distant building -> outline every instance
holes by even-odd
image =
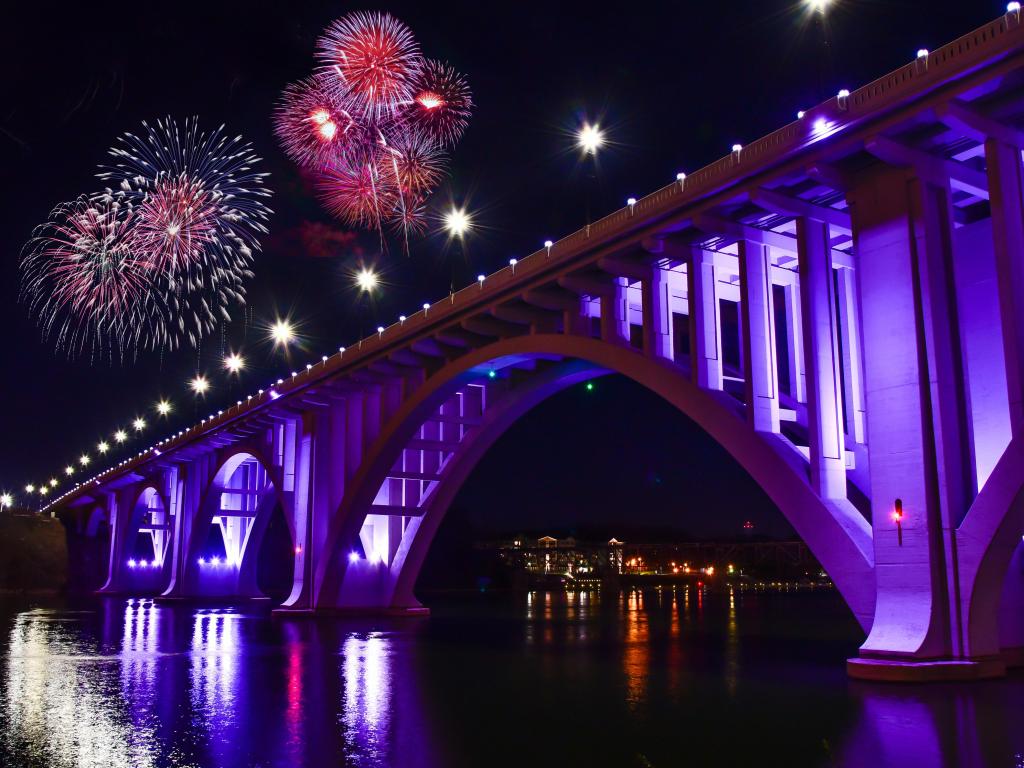
[[[821,568],[802,541],[661,542],[628,544],[615,538],[600,542],[580,541],[571,536],[559,539],[548,534],[535,538],[519,534],[511,539],[477,543],[477,549],[494,552],[502,564],[512,571],[541,576],[577,578],[603,578],[623,575],[697,577],[728,576],[796,580],[821,578]]]

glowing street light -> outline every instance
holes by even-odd
[[[294,330],[290,323],[284,320],[277,320],[271,328],[271,336],[275,345],[286,346],[294,340]]]
[[[811,11],[824,14],[831,3],[831,0],[805,0],[805,3]]]
[[[91,459],[88,455],[82,455],[79,459],[80,464],[84,467],[90,463]]]
[[[244,367],[244,360],[238,353],[232,353],[224,359],[224,366],[228,371],[229,373],[238,374]]]
[[[198,396],[204,395],[209,390],[209,383],[203,375],[197,375],[190,381],[189,385],[192,391]]]
[[[98,453],[104,454],[108,452],[109,448],[109,444],[105,441],[100,441],[97,446]]]
[[[0,494],[0,510],[7,508],[10,508],[13,504],[13,498],[11,494],[7,493],[2,493],[4,494]]]
[[[114,437],[115,441],[119,443],[124,443],[127,439],[127,434],[124,430],[120,429],[115,432]]]
[[[144,430],[146,426],[146,421],[140,417],[135,419],[132,423],[133,428],[138,432],[140,432]]]
[[[462,238],[471,227],[471,218],[464,208],[458,209],[452,207],[450,211],[444,215],[444,226],[450,237],[458,238]]]
[[[35,486],[32,484],[27,484],[25,487],[25,492],[30,494],[35,492]]]
[[[371,269],[363,268],[355,275],[355,281],[360,291],[370,293],[378,287],[379,283],[378,275]]]
[[[69,465],[65,467],[65,474],[69,476],[73,475],[73,474],[75,470],[73,466]]]
[[[604,137],[602,132],[597,125],[592,125],[586,122],[579,130],[577,134],[577,145],[585,154],[596,154],[597,150],[604,144]]]
[[[51,478],[49,481],[49,486],[53,487],[57,486],[58,482],[59,481],[55,478]]]
[[[171,405],[168,401],[164,400],[160,400],[155,406],[157,411],[160,416],[166,416],[170,413],[171,409]]]

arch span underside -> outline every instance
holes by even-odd
[[[257,563],[260,547],[275,508],[282,507],[293,543],[295,539],[294,521],[279,475],[263,450],[248,444],[222,455],[192,520],[182,558],[180,575],[166,588],[165,595],[169,597],[262,597],[257,582]],[[211,535],[218,546],[208,551]]]
[[[850,502],[824,501],[812,491],[800,454],[779,435],[761,435],[748,429],[740,413],[740,405],[726,394],[706,392],[693,385],[683,369],[670,362],[642,356],[630,347],[556,334],[538,334],[504,341],[471,352],[430,379],[412,395],[382,431],[342,501],[329,531],[325,556],[318,570],[316,606],[405,608],[413,605],[412,587],[433,536],[455,492],[485,451],[512,423],[540,401],[571,384],[607,372],[619,372],[654,392],[692,419],[719,442],[761,486],[830,574],[863,627],[870,627],[874,595],[870,525]],[[452,449],[434,485],[404,516],[393,504],[387,504],[388,518],[409,518],[408,522],[391,523],[392,530],[401,532],[401,544],[382,557],[349,558],[385,484],[410,446],[421,452],[422,431],[458,393],[475,384],[497,394],[489,372],[504,373],[514,368],[521,383],[484,412]],[[542,368],[529,374],[521,367],[526,361],[540,361]],[[447,453],[439,440],[438,453]]]

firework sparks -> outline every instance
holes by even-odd
[[[355,12],[333,22],[318,42],[318,55],[324,66],[324,72],[333,76],[342,92],[358,100],[361,105],[364,118],[375,121],[392,115],[412,98],[413,83],[419,72],[422,61],[418,46],[409,28],[387,13]]]
[[[318,42],[318,57],[323,64],[317,74],[285,89],[275,117],[275,131],[286,153],[298,164],[316,173],[320,195],[328,211],[351,226],[379,230],[383,244],[384,222],[405,238],[406,251],[410,235],[426,231],[426,202],[446,172],[446,150],[462,136],[473,105],[465,79],[446,64],[424,59],[409,29],[389,14],[362,12],[347,15],[331,24]]]
[[[48,221],[36,229],[22,262],[23,277],[22,293],[40,324],[45,338],[51,338],[71,355],[87,350],[102,357],[124,352],[134,335],[144,331],[154,319],[159,322],[167,319],[158,312],[149,318],[140,309],[147,304],[151,283],[152,265],[141,249],[136,224],[137,215],[132,206],[109,200],[91,200],[85,196],[61,205],[52,211]]]
[[[308,169],[319,170],[335,156],[346,152],[356,141],[360,132],[347,107],[345,100],[338,90],[331,88],[326,77],[322,75],[316,75],[288,86],[282,95],[276,110],[274,120],[275,132],[286,153],[297,164]]]
[[[105,197],[134,205],[138,212],[137,227],[140,246],[154,268],[149,304],[165,306],[162,316],[174,321],[154,324],[150,338],[141,340],[149,347],[175,349],[187,342],[193,347],[222,320],[230,320],[230,307],[245,303],[245,282],[251,275],[253,252],[259,250],[259,236],[267,232],[266,223],[271,211],[263,201],[271,195],[263,183],[267,174],[254,170],[260,159],[241,137],[228,138],[223,126],[210,133],[201,132],[195,119],[186,120],[183,128],[168,117],[152,126],[144,122],[145,133],[140,136],[127,132],[110,151],[115,164],[101,168],[99,177],[112,185]]]
[[[472,100],[469,88],[464,78],[448,65],[438,61],[426,60],[414,88],[412,118],[427,134],[442,146],[452,146],[460,139],[467,126],[472,109]]]

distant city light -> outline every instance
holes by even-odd
[[[244,360],[238,353],[232,353],[224,359],[224,366],[230,373],[237,374],[244,368]]]
[[[378,287],[379,280],[377,275],[372,269],[363,268],[355,275],[355,282],[360,290],[366,292],[371,292]]]
[[[203,395],[209,390],[209,384],[206,378],[201,375],[197,375],[190,381],[189,386],[196,395]]]
[[[577,144],[586,154],[596,154],[597,150],[604,144],[604,137],[602,132],[598,126],[585,123],[579,130],[577,136]]]
[[[286,346],[292,342],[294,338],[294,332],[290,323],[284,320],[277,320],[271,328],[271,336],[275,346],[279,345]]]

